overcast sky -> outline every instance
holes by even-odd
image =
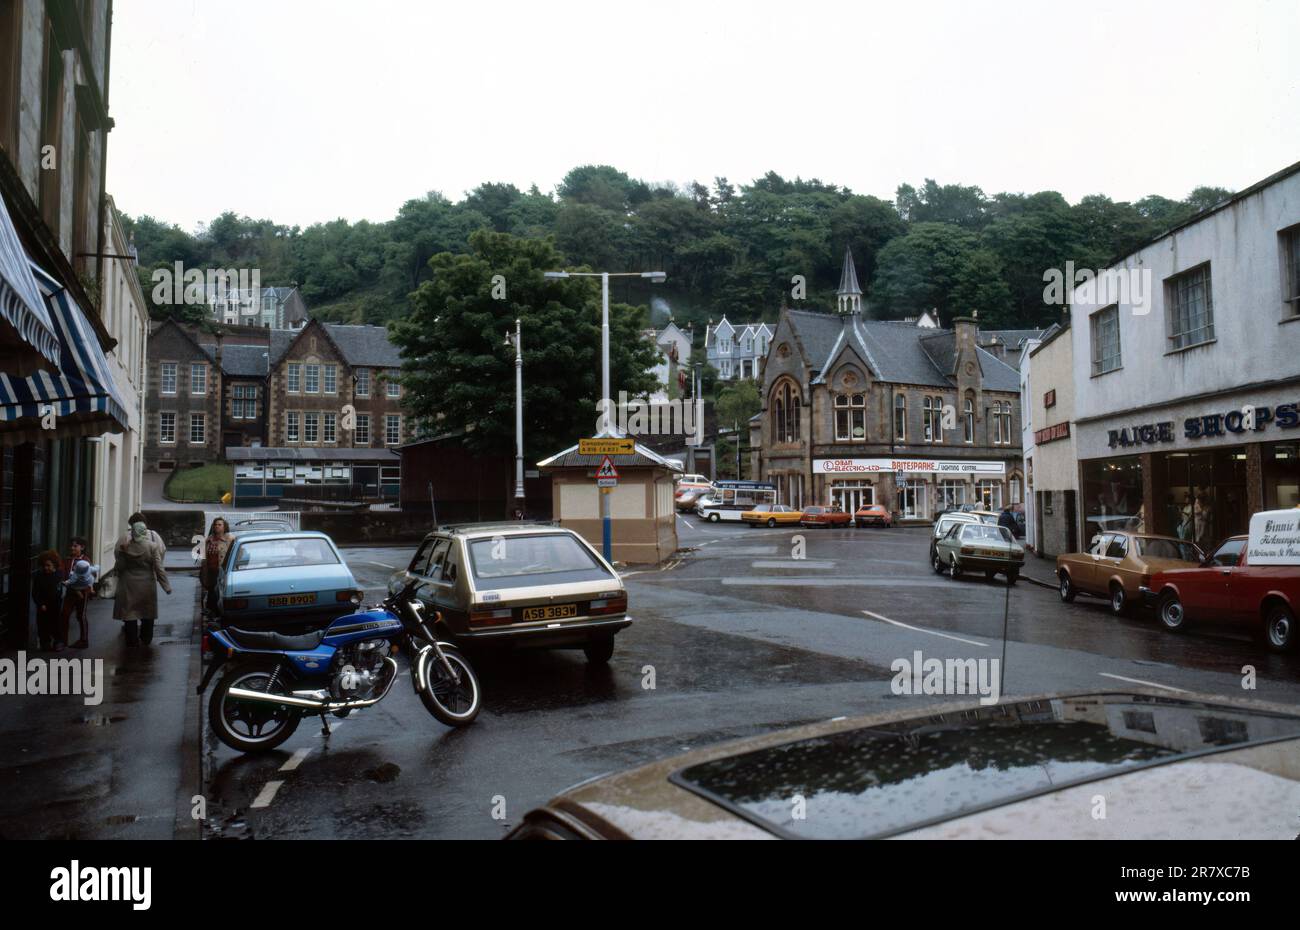
[[[965,183],[993,192],[1057,189],[1072,202],[1094,191],[1127,201],[1153,192],[1180,198],[1200,183],[1239,189],[1300,159],[1300,2],[1269,2],[850,2],[524,2],[381,0],[118,0],[114,3],[108,183],[120,209],[192,227],[226,210],[301,226],[336,218],[386,220],[408,199],[436,189],[455,200],[484,180],[551,189],[576,164],[607,163],[647,181],[747,182],[767,171],[816,178],[889,199],[900,182]]]

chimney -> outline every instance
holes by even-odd
[[[973,358],[977,355],[976,351],[978,328],[978,320],[972,316],[961,316],[953,318],[953,326],[955,334],[955,357],[959,359],[963,357]]]

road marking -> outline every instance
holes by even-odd
[[[1182,693],[1189,693],[1188,690],[1166,685],[1123,676],[1107,673],[1099,673],[1102,677],[1106,677],[1122,681]]]
[[[295,770],[305,759],[312,751],[312,747],[307,747],[296,750],[289,760],[284,763],[279,770],[282,772],[290,772]]]
[[[833,561],[815,560],[789,559],[791,560],[756,560],[751,563],[751,567],[755,569],[818,569],[823,570],[836,568],[837,563]]]
[[[867,610],[860,611],[869,616],[887,623],[915,631],[925,633],[968,644],[987,648],[988,644],[955,636],[949,634],[914,626],[891,619]]]
[[[268,781],[252,803],[251,808],[255,809],[268,807],[271,803],[279,789],[284,784],[284,780]]]
[[[384,568],[394,571],[398,570],[396,566],[393,566],[386,563],[382,563],[374,561],[359,560],[359,564],[367,564]]]
[[[688,529],[694,531],[697,529],[688,522],[684,517],[678,515],[677,518],[681,523],[685,524]]]

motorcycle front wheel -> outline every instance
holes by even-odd
[[[477,716],[481,707],[481,691],[474,671],[458,650],[443,645],[442,651],[459,676],[459,683],[453,680],[432,648],[425,649],[419,656],[420,667],[420,678],[426,686],[417,689],[425,709],[443,724],[452,727],[462,727],[472,723]]]
[[[230,698],[228,692],[233,687],[266,692],[274,670],[269,666],[237,666],[226,673],[214,689],[209,700],[209,722],[219,740],[231,748],[244,753],[266,752],[285,742],[296,730],[301,720],[301,711],[288,707]]]

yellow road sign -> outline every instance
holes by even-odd
[[[634,440],[630,438],[585,438],[579,440],[579,455],[629,455],[634,453]]]

